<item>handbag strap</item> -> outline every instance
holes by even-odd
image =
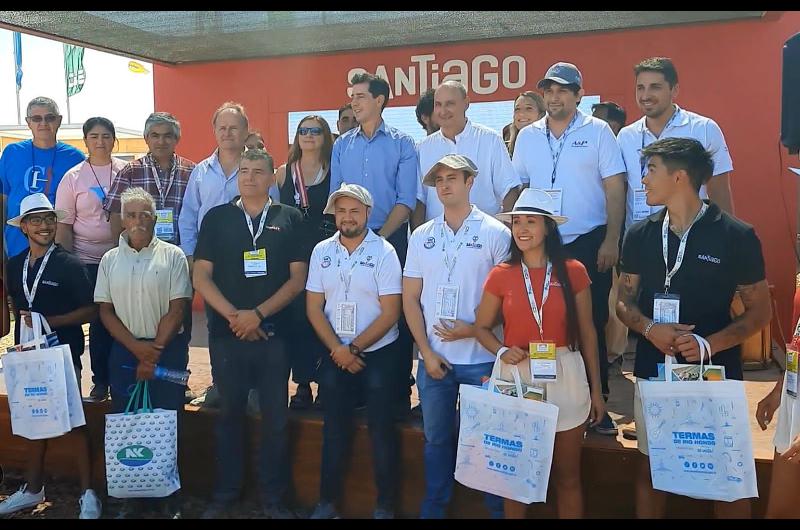
[[[704,364],[704,357],[708,357],[708,367],[713,366],[713,361],[712,361],[710,344],[706,339],[696,334],[690,334],[698,343],[700,355],[700,381],[702,379]],[[670,355],[665,355],[664,372],[664,378],[666,382],[673,382],[671,369],[674,362],[674,357]]]
[[[497,391],[496,384],[500,371],[499,367],[502,362],[501,355],[498,355],[493,366],[488,386],[488,391],[493,392]],[[524,400],[520,373],[517,365],[512,365],[512,373],[517,392],[517,397]]]
[[[134,389],[130,397],[125,410],[125,414],[135,413],[135,406],[138,401],[136,399],[139,395],[141,391],[143,381],[138,381],[136,384]]]

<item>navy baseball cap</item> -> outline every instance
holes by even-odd
[[[574,64],[562,62],[558,62],[551,66],[547,71],[543,79],[538,82],[537,88],[542,89],[544,84],[550,81],[563,85],[573,84],[582,89],[582,76],[579,70]]]

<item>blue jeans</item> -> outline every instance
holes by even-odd
[[[454,365],[441,380],[431,378],[425,369],[423,361],[419,360],[417,374],[417,381],[423,381],[422,409],[425,440],[424,455],[426,491],[420,510],[420,518],[445,518],[447,508],[452,496],[456,456],[456,448],[458,429],[458,417],[456,407],[460,384],[480,385],[482,376],[490,376],[493,362],[468,365]],[[492,518],[503,518],[503,498],[486,493],[485,503]]]

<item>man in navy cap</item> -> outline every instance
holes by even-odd
[[[565,247],[572,256],[583,263],[590,275],[594,324],[597,330],[603,393],[608,395],[608,361],[604,330],[609,316],[608,299],[611,286],[611,272],[619,258],[619,242],[625,211],[624,163],[613,132],[607,123],[584,113],[577,108],[584,93],[581,73],[574,64],[559,62],[550,67],[538,84],[547,108],[547,115],[519,132],[512,162],[524,185],[545,190],[551,195],[558,210],[554,214],[568,216],[570,220],[560,227]],[[593,429],[600,434],[617,435],[617,430],[608,414]]]

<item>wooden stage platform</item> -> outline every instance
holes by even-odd
[[[634,441],[590,434],[585,439],[582,465],[587,518],[632,517],[634,513],[634,466],[639,455]],[[216,412],[187,406],[179,438],[181,480],[186,491],[200,495],[210,494],[213,481],[213,428]],[[322,438],[322,422],[320,413],[291,411],[290,428],[295,495],[300,505],[311,507],[317,502]],[[424,487],[424,473],[422,460],[423,436],[420,422],[411,420],[401,425],[402,460],[397,515],[416,518]],[[369,443],[365,421],[359,421],[357,427],[350,469],[346,478],[342,514],[348,517],[370,517],[375,493],[372,477]],[[752,425],[760,498],[754,502],[754,516],[761,517],[765,510],[771,471],[773,426],[763,433],[752,419]],[[612,394],[609,409],[621,428],[631,424],[633,382],[626,361],[621,374],[619,369],[611,375]],[[23,440],[11,435],[7,399],[0,394],[0,464],[10,469],[20,470],[23,464]],[[46,465],[48,474],[57,478],[76,479],[77,473],[72,455],[74,443],[68,435],[48,451]],[[450,514],[454,518],[487,517],[480,494],[457,484]],[[749,373],[746,387],[752,414],[759,399],[771,389],[778,371],[774,368]],[[674,517],[711,517],[711,502],[671,497],[667,511]],[[103,415],[108,411],[108,403],[85,405],[93,445],[98,448],[102,447]],[[529,517],[552,517],[556,516],[552,494],[548,503],[530,506]],[[253,470],[259,418],[251,418],[249,422],[251,449],[248,453],[248,469]],[[96,484],[104,484],[103,453],[96,448],[94,454]],[[254,474],[250,471],[247,478],[248,490],[254,491]]]

